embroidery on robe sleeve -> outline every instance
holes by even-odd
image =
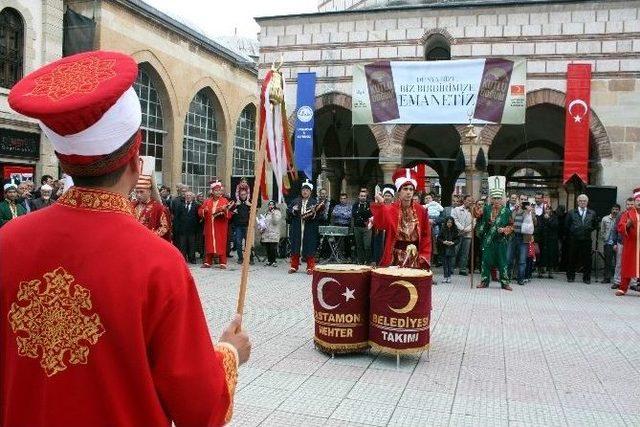
[[[19,355],[36,359],[40,357],[40,364],[48,378],[67,369],[66,361],[71,364],[88,364],[89,345],[95,345],[105,331],[98,314],[91,314],[92,304],[90,291],[79,284],[74,284],[75,278],[60,266],[56,270],[44,274],[45,288],[42,292],[42,282],[38,279],[20,283],[16,302],[12,302],[8,315],[9,324],[15,334]]]
[[[167,217],[165,212],[163,211],[160,216],[160,227],[156,230],[156,234],[160,236],[161,237],[165,236],[169,229],[169,225]]]
[[[216,345],[216,351],[222,356],[223,366],[225,373],[225,378],[230,399],[229,404],[225,418],[225,423],[227,423],[231,420],[233,413],[234,399],[238,376],[238,365],[237,354],[230,348],[225,345]]]

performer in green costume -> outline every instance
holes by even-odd
[[[507,259],[509,237],[513,231],[511,211],[504,203],[506,178],[501,176],[491,176],[489,180],[489,191],[492,203],[485,206],[477,230],[478,236],[481,240],[482,259],[481,272],[481,282],[476,288],[488,288],[491,278],[491,268],[497,266],[502,289],[512,291],[509,282]]]

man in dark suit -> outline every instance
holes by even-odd
[[[43,175],[41,179],[41,187],[34,191],[33,195],[33,199],[34,201],[42,197],[41,193],[42,187],[46,185],[52,187],[54,182],[54,178],[50,175]]]
[[[55,202],[52,198],[52,194],[53,188],[47,184],[43,184],[38,191],[40,192],[40,197],[36,198],[32,200],[30,205],[32,212],[49,206]]]
[[[196,259],[195,255],[196,243],[196,238],[199,228],[199,219],[198,212],[199,204],[196,202],[194,193],[187,191],[184,196],[184,203],[180,205],[175,205],[175,215],[173,221],[174,237],[178,242],[178,247],[187,261],[195,265]]]
[[[185,195],[189,190],[188,186],[181,183],[176,185],[177,195],[172,198],[169,206],[169,210],[171,214],[173,222],[175,220],[177,213],[185,203],[186,200]],[[180,248],[179,239],[178,241],[178,236],[174,231],[173,236],[173,243],[176,247]]]
[[[165,207],[170,208],[171,206],[172,197],[170,193],[170,189],[167,185],[162,185],[159,190],[160,196],[162,202]]]
[[[578,207],[567,213],[565,223],[567,232],[569,239],[569,256],[567,270],[567,282],[574,282],[576,270],[581,266],[583,273],[583,282],[589,284],[591,280],[592,248],[592,233],[597,227],[596,215],[595,211],[587,207],[589,198],[584,194],[580,194],[577,199]]]
[[[32,209],[31,208],[31,202],[33,198],[29,190],[27,182],[25,180],[19,184],[17,188],[18,196],[16,203],[21,206],[25,209],[26,213],[30,213]]]
[[[322,188],[318,191],[318,202],[324,202],[324,209],[319,215],[318,220],[319,226],[326,226],[330,225],[331,221],[331,215],[336,204],[335,201],[328,198],[328,194],[326,189]],[[320,258],[328,258],[331,254],[328,242],[328,239],[322,237],[319,249],[318,254]]]

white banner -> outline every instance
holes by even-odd
[[[493,123],[512,124],[523,124],[525,120],[526,100],[526,61],[522,59],[483,58],[479,59],[440,61],[382,61],[370,64],[358,64],[353,67],[352,115],[354,124],[374,124],[378,123],[401,124],[468,124],[470,120],[475,124]]]

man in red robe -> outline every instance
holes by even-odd
[[[219,343],[213,346],[194,281],[180,253],[172,245],[140,226],[127,197],[138,181],[141,113],[140,102],[132,86],[139,71],[133,58],[116,52],[93,51],[66,57],[28,75],[13,87],[7,100],[15,111],[39,120],[43,132],[52,143],[62,168],[76,183],[50,207],[10,221],[0,231],[0,427],[171,426],[220,426],[230,418],[239,364],[247,360],[251,349],[247,334],[240,331],[239,317],[221,334]],[[24,236],[38,236],[25,245]]]
[[[228,225],[229,220],[232,216],[231,209],[233,205],[223,195],[223,184],[219,181],[214,181],[211,185],[211,196],[200,207],[198,212],[200,216],[204,221],[205,259],[202,268],[211,268],[214,256],[219,257],[219,266],[222,270],[227,268],[227,247]]]
[[[155,183],[154,172],[155,158],[150,156],[141,156],[142,170],[136,186],[136,200],[133,204],[134,213],[140,223],[160,237],[171,242],[171,221],[169,212],[162,202]]]
[[[413,170],[404,168],[396,171],[393,177],[395,185],[398,191],[398,200],[391,204],[384,204],[384,199],[380,194],[376,195],[376,202],[370,206],[373,216],[373,228],[385,231],[385,241],[384,250],[379,265],[384,266],[394,265],[408,267],[430,269],[431,245],[431,229],[427,210],[421,205],[413,201],[413,197],[417,184],[417,179]]]
[[[628,291],[630,282],[632,278],[640,278],[640,188],[634,189],[634,206],[625,211],[618,222],[618,232],[623,240],[623,247],[621,269],[621,280],[619,288],[615,294],[618,296],[624,296]]]

